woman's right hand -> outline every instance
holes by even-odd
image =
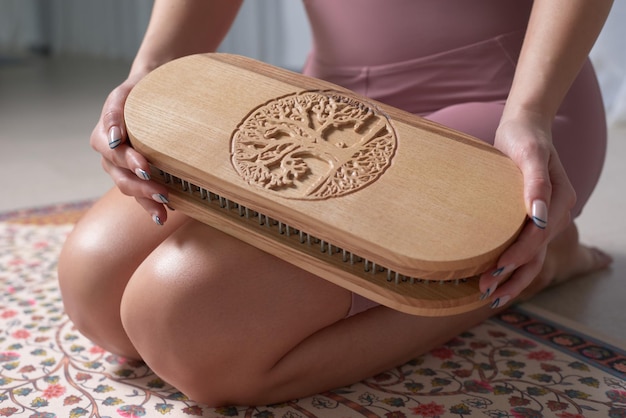
[[[147,160],[135,150],[129,143],[123,115],[125,101],[133,87],[145,74],[131,76],[109,94],[104,104],[100,118],[90,137],[90,143],[93,149],[102,155],[102,165],[104,169],[111,177],[116,185],[123,194],[134,197],[152,218],[157,225],[163,225],[167,218],[166,204],[168,203],[168,193],[165,187],[155,182],[150,180],[150,168]]]

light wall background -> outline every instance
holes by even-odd
[[[46,52],[56,55],[81,55],[99,58],[132,60],[137,50],[150,17],[153,0],[0,0],[0,55],[17,55],[35,51]],[[243,5],[230,33],[224,41],[221,50],[237,53],[266,61],[275,65],[299,69],[304,62],[310,43],[308,22],[301,2],[297,0],[246,0]]]
[[[152,0],[0,0],[0,62],[34,52],[42,52],[57,56],[74,55],[119,60],[131,60],[137,49],[149,19]],[[246,0],[231,31],[223,43],[221,50],[245,55],[294,70],[299,70],[303,64],[310,45],[310,32],[301,1],[295,0]],[[609,123],[613,125],[626,125],[626,48],[623,43],[626,38],[626,1],[617,0],[605,28],[592,52],[592,56],[604,94]]]

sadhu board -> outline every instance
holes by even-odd
[[[491,146],[469,136],[331,84],[241,56],[217,53],[192,55],[169,62],[151,72],[134,87],[125,103],[125,124],[132,146],[149,160],[152,178],[168,186],[171,207],[345,288],[394,309],[416,315],[440,316],[466,312],[488,302],[480,301],[477,275],[494,266],[499,255],[515,240],[526,219],[520,171],[510,159]]]

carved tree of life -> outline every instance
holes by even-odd
[[[232,161],[236,170],[248,183],[279,193],[284,197],[302,199],[321,199],[340,196],[372,183],[381,175],[389,164],[396,148],[396,135],[387,117],[375,107],[334,91],[313,92],[309,91],[275,99],[253,110],[241,123],[232,135]]]

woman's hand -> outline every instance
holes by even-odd
[[[502,306],[520,294],[541,272],[548,244],[571,223],[570,211],[575,202],[575,193],[551,141],[551,125],[566,94],[586,59],[609,13],[613,0],[600,0],[596,2],[581,0],[534,0],[532,9],[519,59],[516,66],[515,74],[495,139],[494,145],[515,162],[522,172],[524,184],[524,197],[529,220],[516,241],[499,258],[495,270],[482,275],[479,285],[484,297],[490,297],[494,308]]]
[[[150,215],[157,225],[161,225],[167,220],[167,211],[165,206],[168,202],[168,193],[165,187],[155,182],[150,180],[150,171],[148,161],[131,147],[128,140],[123,114],[124,105],[129,93],[137,82],[142,78],[143,74],[132,76],[110,93],[104,104],[99,122],[91,134],[90,143],[93,148],[102,155],[102,165],[105,171],[109,174],[120,191],[126,195],[134,197],[137,201]]]
[[[499,258],[496,268],[482,275],[480,279],[480,288],[484,298],[491,297],[493,309],[502,306],[517,296],[538,276],[541,271],[549,242],[567,227],[571,221],[570,211],[574,205],[576,199],[575,192],[566,174],[551,140],[551,122],[540,116],[527,112],[508,119],[503,119],[497,131],[494,145],[516,163],[522,172],[524,185],[524,198],[529,219],[517,239]]]

